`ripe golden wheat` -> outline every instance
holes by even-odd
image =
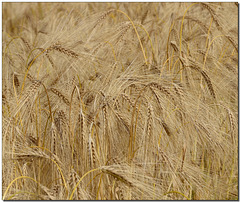
[[[189,3],[62,3],[11,3],[3,2],[2,37],[2,141],[3,145],[2,160],[2,187],[4,200],[186,200],[238,200],[238,8],[238,3]]]

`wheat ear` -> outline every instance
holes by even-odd
[[[51,88],[50,90],[64,101],[64,103],[68,105],[69,107],[70,103],[68,100],[61,92],[54,88]]]

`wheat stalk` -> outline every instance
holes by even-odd
[[[77,183],[78,182],[80,181],[80,177],[79,176],[74,169],[71,169],[71,170],[68,177],[68,182],[71,187],[75,187]],[[89,197],[85,190],[80,186],[78,186],[74,195],[74,199],[77,200],[89,200]]]

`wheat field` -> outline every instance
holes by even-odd
[[[52,3],[43,2],[39,3],[2,3],[2,176],[2,200],[238,200],[238,3],[162,3]]]

